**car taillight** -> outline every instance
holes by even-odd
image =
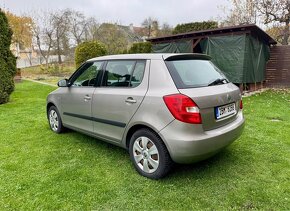
[[[181,121],[183,122],[195,124],[201,124],[202,122],[201,116],[198,107],[192,99],[185,95],[179,94],[174,94],[172,95],[168,95],[163,97],[165,103],[169,110],[176,119]]]
[[[241,99],[240,102],[240,109],[243,109],[243,104]]]

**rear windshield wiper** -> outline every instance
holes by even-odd
[[[226,84],[228,82],[227,79],[223,78],[219,78],[215,80],[214,81],[209,83],[208,86],[211,86],[221,84]]]

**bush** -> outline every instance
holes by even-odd
[[[178,24],[174,29],[172,33],[175,34],[184,33],[194,31],[198,31],[202,30],[213,29],[218,28],[218,23],[214,21],[204,21],[202,22],[195,22],[182,24]]]
[[[137,43],[133,43],[133,44],[129,50],[128,49],[128,53],[132,54],[135,53],[151,53],[152,51],[152,44],[149,42],[141,42]]]
[[[76,67],[78,67],[84,62],[89,59],[100,56],[106,55],[107,53],[107,51],[104,45],[101,43],[97,41],[86,41],[88,42],[84,42],[78,45],[75,50],[75,61]]]
[[[14,91],[14,82],[13,80],[16,73],[16,59],[10,50],[11,39],[12,37],[12,31],[8,25],[8,21],[3,11],[0,8],[0,63],[0,104],[8,103],[10,94]]]

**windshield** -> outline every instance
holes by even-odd
[[[189,88],[207,86],[223,84],[229,82],[226,78],[222,73],[211,61],[207,60],[197,60],[191,59],[193,60],[181,60],[165,61],[171,75],[178,89],[179,88]]]

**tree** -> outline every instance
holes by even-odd
[[[52,47],[53,47],[53,37],[55,30],[52,20],[52,14],[48,12],[43,12],[42,10],[41,14],[34,13],[33,21],[34,23],[32,28],[33,30],[33,34],[35,38],[36,45],[41,55],[45,60],[47,69],[48,67],[48,63]]]
[[[270,35],[272,37],[277,41],[280,43],[282,43],[283,39],[283,35],[284,27],[280,25],[276,24],[277,25],[273,25],[273,26],[268,28],[267,30],[266,28],[266,33]],[[288,44],[289,42],[290,38],[289,40],[288,38]]]
[[[62,62],[62,60],[61,55],[63,54],[64,46],[63,44],[68,40],[68,35],[70,28],[70,23],[69,16],[70,10],[68,9],[64,10],[60,10],[58,11],[53,13],[51,17],[52,17],[52,24],[55,30],[54,37],[54,47],[55,47],[58,58],[58,63],[61,64]]]
[[[13,32],[12,41],[12,43],[16,46],[17,52],[18,55],[20,49],[31,48],[33,32],[32,28],[33,26],[33,22],[31,17],[23,16],[17,16],[7,11],[5,13],[8,20],[10,26]]]
[[[96,34],[98,34],[98,30],[100,26],[96,19],[93,17],[89,17],[91,18],[88,18],[86,22],[86,26],[84,34],[84,39],[85,41],[96,40],[98,35]]]
[[[84,62],[87,60],[95,57],[100,56],[106,55],[107,52],[105,46],[101,43],[97,41],[87,41],[78,45],[75,50],[75,61],[76,67],[78,67]]]
[[[146,18],[142,23],[142,26],[145,28],[146,32],[146,34],[147,38],[154,37],[156,37],[158,33],[159,27],[159,22],[158,20],[151,17]]]
[[[121,53],[125,50],[127,49],[128,45],[129,44],[126,36],[122,30],[118,28],[119,27],[115,24],[107,23],[103,23],[98,29],[96,35],[96,39],[98,40],[105,45],[108,52],[108,54],[117,54]]]
[[[167,36],[172,35],[173,28],[167,23],[166,22],[162,24],[161,28],[158,33],[158,36]]]
[[[78,11],[77,11],[69,9],[66,10],[70,26],[70,31],[73,38],[77,45],[81,43],[81,42],[85,40],[85,33],[87,30],[88,25],[89,21],[86,18],[84,14]]]
[[[0,104],[8,103],[10,94],[13,92],[14,88],[14,83],[13,79],[15,75],[16,71],[16,59],[10,50],[10,47],[12,38],[12,34],[13,34],[11,29],[9,26],[7,18],[4,12],[0,9],[0,63]]]
[[[256,24],[257,20],[257,15],[258,17],[257,10],[255,0],[231,0],[232,6],[232,8],[228,10],[230,11],[226,18],[221,24],[223,26],[230,26],[246,24]]]
[[[213,29],[218,28],[218,23],[215,21],[204,21],[202,22],[193,22],[189,23],[179,24],[175,27],[172,33],[174,34],[183,33],[194,31],[205,30],[209,29]]]
[[[279,23],[280,24],[284,27],[283,32],[282,41],[282,45],[288,45],[288,41],[290,34],[289,23],[290,25],[290,1],[288,0],[256,0],[256,5],[257,9],[261,15],[264,20],[264,23],[267,24]]]

